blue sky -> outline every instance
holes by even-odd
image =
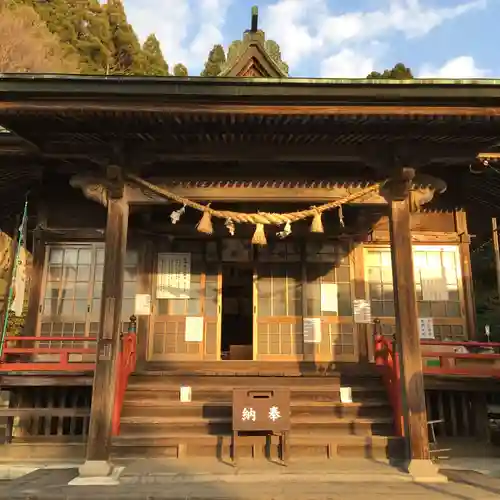
[[[226,48],[233,39],[240,39],[244,30],[249,28],[251,5],[259,5],[259,22],[266,35],[280,43],[284,60],[290,64],[290,76],[348,78],[363,77],[373,70],[383,70],[401,61],[410,66],[417,77],[466,78],[500,77],[500,54],[495,43],[500,15],[500,0],[242,0],[124,0],[129,20],[143,40],[150,32],[156,32],[167,60],[172,65],[180,61],[187,65],[191,75],[199,74],[210,48],[217,43],[222,43]]]

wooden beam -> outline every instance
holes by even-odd
[[[19,112],[34,112],[47,111],[52,114],[58,111],[83,113],[81,111],[96,112],[103,111],[133,113],[134,111],[141,114],[158,112],[169,113],[190,113],[194,114],[207,113],[216,115],[221,114],[256,115],[293,115],[354,116],[358,115],[369,116],[452,116],[488,116],[493,117],[500,116],[500,107],[460,106],[455,106],[363,105],[332,105],[320,103],[313,105],[287,104],[264,104],[257,102],[250,104],[233,103],[235,104],[220,103],[220,99],[213,103],[199,102],[195,103],[191,102],[179,103],[158,100],[154,102],[142,99],[128,99],[122,102],[114,101],[105,96],[100,100],[87,100],[83,99],[65,100],[40,100],[0,101],[0,111]]]
[[[266,162],[305,162],[314,161],[320,163],[336,162],[347,163],[360,162],[370,164],[380,159],[380,151],[368,145],[361,144],[354,147],[335,143],[335,137],[350,133],[339,128],[330,129],[331,139],[325,142],[314,141],[304,144],[290,141],[291,134],[308,139],[315,134],[302,127],[297,127],[295,132],[282,132],[278,126],[276,131],[266,133],[262,131],[256,137],[248,132],[242,132],[247,138],[242,141],[237,135],[233,140],[229,137],[225,140],[214,133],[210,140],[200,141],[197,133],[183,133],[174,129],[163,133],[167,136],[173,134],[183,136],[187,142],[170,141],[162,144],[158,138],[158,144],[148,145],[131,137],[129,142],[131,163],[139,164],[146,163],[180,161],[184,162],[193,161],[214,162],[225,161]],[[460,145],[440,144],[430,144],[424,140],[408,142],[407,147],[411,152],[412,161],[417,161],[421,164],[436,163],[449,163],[467,161],[474,161],[478,147],[477,142],[465,139]],[[90,146],[81,140],[75,141],[73,134],[67,134],[67,139],[58,136],[37,138],[38,142],[43,143],[43,156],[50,158],[63,158],[102,157],[109,155],[110,149],[106,143]],[[357,134],[369,133],[360,126],[353,132]],[[382,142],[387,134],[380,133],[380,128],[377,132]],[[263,139],[268,136],[271,138],[269,142]],[[318,136],[326,134],[324,129]],[[395,133],[387,129],[388,134]],[[231,135],[224,132],[225,137]]]
[[[155,273],[154,266],[154,244],[150,239],[143,237],[139,253],[138,278],[138,288],[137,293],[142,294],[152,294],[152,286],[153,277]],[[145,366],[147,359],[148,336],[151,326],[151,315],[139,315],[137,321],[137,364],[138,370]]]
[[[390,208],[390,227],[392,266],[396,320],[396,342],[400,352],[401,368],[401,377],[404,395],[406,434],[409,438],[410,460],[430,460],[424,386],[418,320],[413,261],[410,216],[410,202],[408,189],[405,189],[405,183],[409,187],[408,179],[412,178],[412,173],[402,172],[401,180],[393,187]]]
[[[110,180],[116,185],[107,191],[107,221],[105,239],[105,255],[103,285],[96,367],[94,376],[90,424],[87,446],[86,461],[107,461],[110,455],[111,447],[111,437],[115,390],[117,375],[117,363],[118,355],[121,345],[121,315],[123,291],[124,267],[127,242],[128,218],[128,203],[124,196],[123,181],[115,179]]]
[[[151,179],[150,182],[179,196],[193,200],[215,202],[285,202],[324,203],[343,198],[353,193],[362,191],[363,187],[338,187],[326,188],[280,187],[278,181],[276,187],[232,187],[220,182],[218,186],[210,187],[195,187],[164,184],[164,181]],[[133,185],[127,185],[126,190],[130,204],[152,204],[169,203],[168,200]],[[386,204],[386,200],[377,193],[371,193],[351,203],[355,204]]]
[[[496,218],[492,218],[492,239],[494,251],[494,256],[496,273],[497,289],[497,294],[500,299],[500,248],[499,235],[499,231]]]
[[[103,241],[105,237],[105,229],[97,228],[63,228],[47,227],[42,230],[43,234],[43,239],[47,242],[74,241]]]
[[[417,244],[459,244],[461,241],[460,236],[456,233],[451,233],[422,230],[418,232],[412,231],[411,237],[412,243]],[[370,233],[369,241],[375,243],[390,243],[390,231],[382,230],[375,230]]]
[[[459,253],[462,281],[462,286],[464,298],[465,313],[467,328],[467,339],[474,340],[477,336],[477,324],[475,304],[474,285],[473,280],[470,247],[470,237],[468,233],[466,212],[462,210],[455,210],[455,222],[457,234],[460,238],[459,247]]]
[[[43,231],[39,229],[47,224],[47,207],[43,202],[39,202],[37,208],[37,226],[33,233],[32,266],[30,272],[30,278],[31,284],[29,289],[28,308],[24,330],[27,336],[33,336],[37,334],[39,319],[42,307],[42,301],[43,279],[46,250],[46,243],[44,239]]]

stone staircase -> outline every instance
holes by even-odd
[[[123,405],[120,435],[113,441],[113,457],[119,458],[204,456],[225,459],[231,458],[232,414],[232,392],[235,387],[264,388],[289,387],[291,392],[291,428],[289,440],[290,456],[394,458],[401,456],[403,447],[400,439],[393,437],[393,417],[382,382],[375,370],[368,366],[363,370],[341,370],[337,367],[321,372],[298,372],[296,368],[288,370],[284,366],[277,374],[276,363],[266,370],[263,364],[257,371],[255,364],[249,369],[228,370],[229,366],[224,362],[224,370],[198,372],[187,369],[166,371],[157,366],[131,376]],[[278,457],[278,436],[240,435],[238,439],[238,456],[257,457]],[[340,398],[340,386],[349,386],[352,390],[353,403],[341,403]],[[180,403],[180,385],[191,386],[193,399],[187,403]]]

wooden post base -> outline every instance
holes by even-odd
[[[438,466],[429,459],[415,459],[408,462],[407,466],[405,468],[415,482],[426,483],[444,483],[448,482],[448,478],[440,473]]]
[[[84,464],[79,467],[79,477],[106,477],[111,475],[113,470],[113,466],[109,462],[100,460],[87,460]]]
[[[94,460],[87,460],[84,464],[79,467],[79,475],[67,485],[74,486],[115,486],[120,484],[114,473],[114,468],[108,461]]]

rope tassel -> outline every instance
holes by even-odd
[[[197,230],[202,233],[210,235],[214,234],[213,233],[213,228],[211,212],[209,210],[207,205],[207,209],[204,210],[203,215],[199,222],[197,226]]]
[[[322,215],[320,211],[316,209],[316,212],[313,217],[310,230],[313,233],[324,233],[324,228],[322,220]]]
[[[263,246],[267,244],[267,241],[265,233],[264,224],[260,223],[258,223],[257,222],[255,231],[252,240],[252,244],[256,245],[260,245]]]

